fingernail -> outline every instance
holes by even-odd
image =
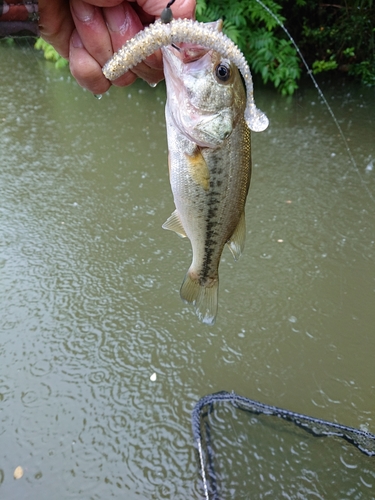
[[[95,7],[92,5],[85,2],[81,0],[74,0],[74,2],[72,2],[72,7],[76,16],[80,21],[84,22],[88,22],[92,20],[94,16],[95,11]]]
[[[72,46],[75,48],[83,48],[83,44],[81,39],[77,31],[76,30],[72,33],[71,40]]]
[[[122,33],[126,31],[128,24],[129,13],[127,8],[124,4],[116,6],[107,8],[105,11],[105,16],[107,25],[109,29],[113,32],[118,32]]]

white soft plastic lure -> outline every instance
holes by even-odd
[[[245,82],[247,97],[247,101],[244,116],[249,129],[256,132],[264,131],[270,122],[264,113],[256,108],[254,101],[252,76],[245,58],[239,48],[224,34],[216,30],[211,23],[203,23],[187,19],[176,19],[166,23],[159,20],[138,33],[107,61],[103,68],[103,73],[107,79],[114,80],[141,62],[159,49],[166,46],[181,43],[192,43],[217,52],[237,66]]]

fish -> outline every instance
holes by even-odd
[[[180,289],[180,296],[186,302],[194,305],[196,314],[201,322],[210,325],[214,324],[218,308],[219,264],[226,243],[237,261],[244,248],[246,231],[245,216],[245,204],[250,184],[251,170],[251,141],[250,130],[244,118],[246,103],[246,92],[237,67],[214,50],[205,50],[203,56],[201,46],[181,46],[179,50],[172,46],[162,47],[165,80],[167,89],[166,116],[170,182],[176,209],[164,224],[162,228],[174,231],[181,236],[190,238],[193,254],[192,262]]]
[[[103,74],[112,81],[158,49],[162,49],[167,95],[165,115],[167,131],[169,175],[175,206],[175,210],[162,227],[190,240],[193,253],[192,262],[185,276],[180,291],[181,300],[193,305],[200,321],[208,325],[215,324],[218,308],[219,266],[224,246],[228,246],[237,261],[244,248],[246,232],[245,205],[250,184],[251,170],[251,131],[262,131],[269,125],[266,115],[255,106],[251,74],[246,61],[236,45],[222,33],[222,21],[207,23],[179,19],[164,23],[157,21],[128,41],[103,67]]]

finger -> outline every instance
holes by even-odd
[[[154,69],[150,68],[145,62],[139,64],[134,68],[132,70],[133,74],[137,77],[141,78],[148,83],[153,86],[155,85],[164,79],[164,74],[163,70]],[[113,82],[114,85],[118,85],[117,80]]]
[[[124,1],[125,0],[90,0],[90,4],[100,7],[110,7],[118,5]]]
[[[175,18],[186,18],[193,19],[195,16],[195,12],[196,0],[180,0],[171,6]],[[158,18],[160,17],[161,13],[166,6],[167,3],[166,0],[128,0],[132,2],[136,1],[143,11]]]
[[[122,4],[111,8],[104,8],[103,13],[111,37],[113,50],[116,51],[120,48],[130,39],[143,29],[143,25],[140,20],[134,9],[130,6],[128,2],[123,2]],[[126,73],[115,81],[114,84],[120,86],[128,85],[134,81],[136,75],[151,83],[156,83],[163,79],[161,51],[152,55],[143,62],[139,64],[130,71]]]
[[[41,36],[56,49],[61,56],[68,58],[69,54],[69,41],[74,28],[74,25],[68,2],[65,0],[57,0],[53,2],[50,0],[39,0],[39,28]]]
[[[83,0],[70,0],[71,13],[78,33],[83,44],[88,53],[98,62],[100,66],[103,66],[113,53],[111,40],[102,13],[102,9]]]
[[[87,52],[77,31],[74,30],[71,37],[70,42],[69,60],[70,70],[73,76],[81,86],[89,90],[95,94],[101,94],[106,92],[110,86],[110,83],[104,76],[101,69],[101,65]]]
[[[115,52],[121,48],[127,41],[135,36],[139,31],[143,30],[144,27],[136,12],[128,2],[123,2],[122,4],[115,7],[103,9],[104,18],[108,27],[111,38],[113,50]],[[147,64],[152,68],[159,69],[163,68],[160,55],[151,55],[147,60]]]

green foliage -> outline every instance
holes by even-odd
[[[219,18],[223,19],[223,32],[237,44],[244,54],[253,72],[261,75],[264,82],[270,81],[284,95],[291,95],[298,87],[297,82],[301,72],[298,56],[291,42],[286,37],[274,17],[269,14],[256,0],[233,0],[229,2],[225,0],[197,0],[197,19],[203,22],[215,21]],[[284,23],[285,19],[281,14],[281,6],[273,0],[263,0],[266,6]]]
[[[358,78],[366,85],[371,86],[375,86],[375,63],[373,64],[369,61],[364,61],[350,66],[348,71],[350,75],[352,75]]]
[[[10,46],[14,45],[14,38],[8,37],[3,37],[5,38],[0,38],[0,44],[8,46]]]
[[[300,12],[303,23],[299,36],[299,42],[315,72],[338,70],[354,76],[365,84],[370,85],[375,85],[375,3],[371,0],[347,0],[341,3],[319,3],[307,0],[304,11]]]
[[[342,51],[342,54],[347,57],[355,57],[355,54],[354,47],[350,47],[346,48],[346,49]]]
[[[313,74],[317,74],[323,72],[332,70],[337,68],[338,66],[334,56],[333,57],[332,54],[328,60],[322,59],[324,60],[315,60],[312,66]]]
[[[68,61],[58,54],[58,52],[49,44],[44,40],[42,38],[38,38],[34,46],[35,49],[44,51],[44,58],[54,63],[56,68],[62,68],[68,65]]]
[[[324,3],[313,0],[261,0],[273,12],[289,31],[315,74],[330,71],[345,73],[353,76],[368,85],[375,85],[375,0],[338,0],[332,3]],[[277,22],[257,0],[197,0],[197,19],[204,22],[223,19],[223,30],[240,48],[246,57],[253,72],[261,75],[264,82],[270,81],[284,95],[292,94],[297,87],[297,82],[301,74],[301,65],[293,45]]]

